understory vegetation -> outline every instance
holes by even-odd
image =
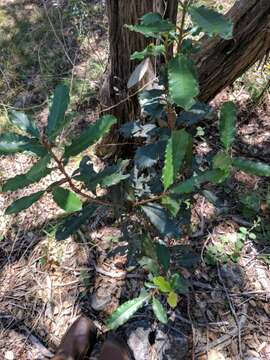
[[[177,27],[158,13],[146,13],[137,24],[126,24],[128,31],[139,33],[149,40],[149,44],[143,51],[132,54],[131,61],[136,61],[137,65],[128,82],[128,89],[136,88],[152,64],[158,69],[150,87],[137,92],[142,115],[114,130],[119,120],[110,114],[97,116],[98,92],[101,76],[105,70],[107,43],[102,43],[103,54],[91,48],[98,45],[107,30],[106,20],[100,15],[105,10],[98,1],[92,7],[85,1],[70,1],[63,11],[58,6],[42,7],[43,19],[34,6],[17,16],[16,11],[20,4],[15,4],[13,9],[4,6],[0,7],[0,25],[4,23],[0,35],[1,78],[0,83],[0,155],[11,162],[16,154],[25,154],[32,164],[26,171],[1,179],[1,193],[12,198],[5,210],[5,217],[16,219],[17,214],[30,208],[38,201],[47,197],[62,210],[56,218],[44,225],[42,231],[48,235],[47,252],[51,242],[84,237],[84,229],[100,215],[106,221],[109,216],[122,235],[118,238],[110,234],[110,243],[114,244],[122,241],[128,244],[128,275],[139,269],[143,270],[143,281],[138,281],[139,290],[123,297],[121,304],[103,319],[108,329],[115,330],[131,319],[137,311],[151,308],[157,321],[166,324],[173,320],[177,310],[194,289],[193,275],[201,271],[200,266],[216,269],[220,279],[220,268],[225,264],[238,264],[244,247],[248,244],[268,249],[270,232],[269,220],[270,198],[270,166],[268,160],[239,149],[239,105],[235,96],[229,96],[217,106],[201,102],[198,76],[193,56],[200,51],[200,41],[203,36],[231,39],[233,35],[233,22],[217,10],[223,11],[222,4],[201,2],[193,4],[189,1],[180,1],[181,15]],[[247,111],[263,103],[269,89],[269,66],[266,62],[260,68],[260,77],[253,70],[244,74],[233,84],[237,94],[244,88],[250,99]],[[198,201],[207,202],[209,209],[217,209],[210,221],[233,215],[237,225],[229,231],[222,231],[211,241],[206,240],[204,217],[198,209]],[[119,151],[98,167],[94,149],[110,131],[117,131],[121,140],[116,144]],[[237,176],[257,182],[251,191],[240,183],[235,185]],[[267,267],[270,263],[268,251],[261,251],[258,257]],[[6,38],[5,29],[9,21],[13,31]],[[80,276],[84,284],[88,282],[88,275],[81,271]],[[92,31],[98,39],[94,45],[88,36]],[[93,59],[88,60],[83,56],[86,51],[94,53]],[[41,267],[47,269],[47,255],[42,257]],[[98,20],[90,24],[89,18]]]

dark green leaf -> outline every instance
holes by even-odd
[[[120,131],[123,136],[127,138],[132,137],[143,137],[147,138],[149,135],[149,134],[153,133],[156,128],[157,128],[156,125],[152,124],[143,124],[139,121],[133,122],[134,121],[126,123],[122,126],[121,125]]]
[[[270,165],[261,162],[257,162],[242,158],[234,158],[233,161],[233,166],[241,170],[253,175],[270,177]]]
[[[170,280],[171,285],[174,291],[179,294],[187,294],[189,290],[186,280],[181,276],[177,273],[176,273],[174,274],[173,274]]]
[[[213,170],[208,170],[198,175],[194,176],[179,184],[174,187],[170,190],[171,193],[176,194],[187,194],[192,192],[201,187],[200,186],[200,185],[206,182],[210,182],[217,183],[222,182],[227,175],[227,173],[225,173],[221,170],[217,169]]]
[[[153,89],[148,91],[149,90],[142,91],[139,95],[139,97],[140,105],[142,109],[150,118],[155,120],[156,119],[162,118],[162,117],[164,113],[164,100],[163,102],[164,90]]]
[[[169,268],[170,262],[170,253],[169,248],[162,244],[158,243],[156,245],[156,250],[157,258],[159,263],[162,267],[165,272],[167,272]]]
[[[150,295],[149,294],[145,294],[134,299],[128,301],[121,305],[110,317],[107,322],[107,325],[110,330],[114,330],[128,321],[135,313],[137,311],[150,299]]]
[[[227,153],[220,151],[214,156],[213,161],[213,168],[218,169],[224,170],[225,171],[229,171],[231,168],[232,163],[232,159]]]
[[[227,102],[222,105],[220,113],[220,137],[222,144],[224,147],[227,152],[231,147],[234,141],[236,129],[237,111],[235,104],[232,102]]]
[[[47,153],[47,151],[40,143],[33,139],[31,139],[25,136],[19,135],[15,133],[5,133],[0,135],[0,155],[15,154],[13,153],[24,152],[30,152],[35,154],[38,156],[45,156]]]
[[[73,212],[78,211],[82,209],[82,203],[79,197],[74,193],[67,189],[59,187],[57,187],[53,189],[53,198],[55,202],[56,202],[58,206],[67,212]]]
[[[140,169],[148,168],[151,167],[158,162],[159,158],[161,160],[164,155],[164,150],[166,145],[166,141],[159,141],[153,144],[148,144],[137,149],[135,156],[135,165]]]
[[[172,131],[171,137],[168,141],[165,154],[165,161],[162,174],[162,178],[165,191],[173,184],[177,177],[178,173],[180,169],[185,156],[190,139],[190,135],[183,129],[179,130]]]
[[[191,126],[198,123],[205,119],[209,120],[213,119],[213,108],[208,105],[204,103],[197,101],[191,108],[189,111],[182,111],[177,118],[177,125],[178,127],[187,126]]]
[[[183,54],[179,54],[169,62],[168,67],[169,89],[169,94],[172,100],[179,106],[188,111],[195,103],[195,98],[199,93],[199,87],[198,78],[195,66],[192,60]]]
[[[56,239],[59,240],[64,240],[68,238],[70,236],[78,231],[82,225],[88,222],[94,214],[97,208],[96,204],[91,203],[90,205],[84,206],[82,210],[75,213],[67,217],[58,225],[56,233]]]
[[[162,205],[164,205],[169,211],[173,217],[176,217],[180,209],[180,201],[168,196],[166,196],[162,198]]]
[[[117,123],[117,119],[111,115],[106,115],[101,118],[97,120],[95,124],[89,126],[87,130],[83,132],[80,136],[76,138],[72,141],[71,145],[65,148],[65,156],[68,157],[75,156],[85,150],[90,146],[94,144],[103,136],[110,130],[111,126]]]
[[[159,45],[149,44],[143,51],[139,52],[134,52],[131,56],[131,60],[142,60],[148,57],[153,56],[157,56],[162,55],[165,53],[165,49],[164,45]]]
[[[153,301],[152,305],[153,311],[156,317],[161,323],[166,324],[167,324],[168,320],[168,319],[166,311],[161,303],[158,299],[154,298],[153,297]]]
[[[130,175],[128,174],[124,174],[124,172],[127,166],[128,166],[129,160],[124,160],[117,165],[113,165],[106,168],[100,172],[99,173],[85,174],[81,176],[78,177],[78,179],[83,180],[85,184],[89,190],[95,190],[98,185],[103,188],[110,187],[117,184],[123,180],[127,179]]]
[[[67,86],[63,85],[60,85],[56,87],[56,88],[53,95],[53,100],[52,105],[50,109],[48,120],[48,123],[46,132],[49,139],[49,140],[53,140],[56,137],[66,124],[65,115],[65,113],[68,107],[70,99],[69,98],[69,90]]]
[[[142,34],[146,37],[150,37],[159,38],[162,33],[171,32],[169,31],[175,30],[175,25],[170,22],[171,21],[162,19],[162,16],[158,13],[149,13],[144,15],[141,19],[140,24],[136,25],[126,25],[127,28],[131,31],[133,31],[138,32]]]
[[[144,206],[142,206],[142,209],[147,216],[151,222],[157,229],[161,234],[168,237],[172,237],[179,238],[181,233],[179,228],[175,221],[172,220],[167,212],[164,208],[157,204],[153,203]]]
[[[156,247],[155,243],[151,237],[146,234],[142,234],[141,238],[142,246],[142,251],[143,255],[144,255],[150,258],[155,259],[156,259],[157,255],[156,254]]]
[[[28,196],[23,197],[19,199],[14,202],[6,209],[5,214],[8,215],[15,214],[20,212],[32,206],[32,204],[39,200],[43,195],[46,192],[44,191],[40,191],[38,192],[37,192]]]
[[[12,191],[23,188],[40,180],[44,177],[51,173],[51,169],[48,169],[47,166],[50,161],[50,156],[48,155],[43,158],[41,158],[38,162],[34,164],[32,168],[25,174],[18,175],[13,178],[8,179],[4,184],[3,183],[2,190],[3,192]]]
[[[11,122],[13,124],[23,131],[27,132],[27,133],[36,138],[39,138],[40,135],[38,129],[33,121],[31,121],[27,115],[25,113],[16,111],[11,111],[9,115],[9,119]]]
[[[233,24],[231,19],[227,18],[223,15],[207,7],[203,6],[198,7],[192,6],[188,10],[193,22],[197,24],[202,30],[204,32],[211,36],[219,35],[221,37],[227,40],[231,39],[233,36]]]

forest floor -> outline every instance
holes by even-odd
[[[163,359],[161,347],[169,346],[167,359],[254,360],[270,360],[270,203],[269,184],[263,178],[247,175],[239,171],[222,188],[208,187],[205,192],[197,196],[193,210],[192,235],[177,243],[194,255],[181,258],[179,271],[190,282],[190,293],[182,298],[176,310],[172,312],[168,326],[157,324],[151,311],[147,306],[119,331],[134,350],[137,338],[141,345],[136,360]],[[81,312],[94,319],[100,333],[100,339],[104,338],[106,317],[121,303],[138,295],[145,279],[145,272],[137,266],[132,272],[127,267],[126,250],[127,244],[121,240],[121,232],[111,218],[101,213],[91,225],[83,227],[77,235],[63,242],[57,242],[54,237],[56,219],[63,214],[49,196],[17,216],[4,216],[4,209],[15,199],[56,180],[48,176],[39,184],[12,194],[0,194],[0,360],[27,360],[50,358],[67,328]],[[33,115],[41,128],[46,123],[48,98],[56,84],[61,80],[71,87],[71,108],[77,113],[72,126],[62,137],[79,130],[98,117],[98,93],[106,67],[108,52],[107,25],[101,1],[63,1],[0,0],[0,133],[11,128],[6,115],[10,108],[19,108]],[[225,90],[213,100],[212,105],[217,112],[223,100],[234,100],[239,108],[236,153],[270,163],[270,95],[266,93],[260,102],[256,102],[265,80],[262,69],[254,67],[230,88]],[[212,151],[218,149],[217,126],[215,122],[202,124],[196,140],[196,155],[204,159]],[[0,183],[13,176],[27,171],[33,162],[33,158],[20,154],[9,157],[0,157]]]

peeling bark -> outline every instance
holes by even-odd
[[[263,59],[270,51],[270,0],[238,0],[228,13],[227,15],[232,18],[234,25],[234,38],[231,40],[221,40],[217,38],[208,40],[203,43],[203,50],[196,59],[199,75],[201,92],[200,99],[203,101],[208,102],[216,96],[221,90],[230,85],[250,67],[258,61]]]

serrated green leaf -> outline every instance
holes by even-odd
[[[156,276],[158,277],[154,277],[152,281],[153,281],[154,285],[156,285],[160,291],[164,293],[168,293],[172,291],[172,288],[170,282],[166,280],[163,276]]]
[[[5,214],[7,215],[16,214],[32,206],[32,204],[39,200],[43,195],[46,192],[44,191],[41,191],[37,192],[28,196],[23,197],[19,199],[14,202],[6,209]]]
[[[237,110],[235,104],[232,102],[227,102],[222,105],[220,112],[220,121],[219,125],[220,129],[220,137],[222,144],[224,147],[227,152],[231,147],[234,141],[235,137],[236,130]]]
[[[35,139],[31,139],[25,136],[19,135],[15,133],[4,133],[0,135],[0,155],[7,155],[16,153],[21,152],[30,152],[35,154],[38,156],[44,156],[47,154],[47,150],[36,140]]]
[[[165,272],[167,272],[169,268],[170,260],[170,252],[168,247],[162,244],[158,243],[156,245],[156,253],[159,264],[161,265]]]
[[[107,325],[110,330],[114,330],[116,329],[128,321],[150,298],[150,295],[146,294],[145,295],[137,297],[137,298],[130,300],[121,305],[110,317],[107,322]]]
[[[69,190],[64,188],[58,187],[57,187],[53,189],[53,198],[57,205],[61,208],[67,212],[73,212],[80,211],[82,208],[82,203],[80,199],[76,194]]]
[[[170,280],[170,282],[171,286],[176,293],[180,294],[184,294],[188,293],[189,289],[186,280],[177,273],[173,274]]]
[[[117,119],[111,115],[106,115],[97,120],[95,124],[89,126],[87,130],[83,132],[80,136],[72,140],[71,145],[65,147],[65,157],[69,157],[78,155],[80,153],[85,150],[90,146],[94,144],[108,132],[112,126],[117,123]]]
[[[167,301],[170,306],[170,307],[174,309],[177,306],[178,302],[178,298],[177,294],[173,291],[171,292],[170,292],[167,298]]]
[[[175,194],[186,194],[190,193],[194,191],[198,188],[200,188],[200,185],[206,182],[210,182],[217,183],[221,182],[229,175],[223,171],[218,169],[213,169],[215,170],[208,170],[198,175],[194,176],[179,184],[170,189],[170,193]]]
[[[166,311],[161,303],[158,299],[154,298],[153,297],[152,308],[154,313],[156,317],[161,323],[166,324],[167,324],[168,320],[168,319]]]
[[[23,188],[40,180],[44,177],[51,173],[52,170],[47,168],[47,166],[50,161],[50,155],[47,155],[32,166],[32,167],[28,172],[24,174],[18,175],[13,178],[8,179],[3,185],[2,187],[2,191],[5,192],[10,191],[14,191]]]
[[[32,136],[36,138],[39,138],[40,134],[39,135],[39,131],[34,122],[30,120],[28,116],[25,113],[16,111],[11,111],[9,114],[9,119],[11,122],[13,124],[19,128],[21,130],[26,132]]]
[[[167,19],[163,19],[161,15],[158,13],[148,13],[143,16],[140,20],[140,24],[136,25],[126,25],[126,26],[130,31],[134,31],[142,34],[146,37],[151,37],[158,38],[164,33],[169,32],[176,29],[175,25],[168,20]]]
[[[132,54],[130,59],[133,60],[143,60],[148,57],[153,56],[157,56],[162,55],[165,53],[165,49],[164,45],[159,45],[149,44],[143,51],[139,52],[137,52],[137,51]]]
[[[228,40],[233,37],[233,24],[231,19],[227,18],[223,15],[207,7],[203,6],[198,7],[192,6],[188,8],[189,13],[193,22],[197,24],[202,30],[204,32],[211,36],[219,35],[222,38]]]
[[[195,98],[199,93],[199,88],[198,77],[196,69],[194,63],[190,58],[183,54],[179,54],[169,62],[168,67],[169,94],[172,100],[179,106],[188,111],[195,103]]]
[[[70,236],[78,231],[82,225],[88,222],[94,214],[97,208],[96,204],[92,203],[82,208],[84,209],[75,213],[67,217],[62,221],[60,223],[57,228],[56,235],[56,239],[59,240],[64,240],[68,238]]]
[[[238,169],[253,175],[261,176],[270,177],[270,165],[261,162],[257,162],[242,158],[238,157],[240,158],[234,158],[233,161],[233,166],[237,168]]]
[[[168,237],[172,237],[179,238],[181,233],[179,228],[175,221],[172,219],[170,217],[166,210],[158,204],[150,203],[148,205],[142,206],[142,209],[147,216],[151,222],[157,229],[161,234]]]
[[[53,140],[56,137],[66,124],[65,115],[67,109],[70,101],[69,96],[69,90],[67,86],[63,85],[56,86],[53,96],[53,101],[50,110],[48,118],[48,123],[46,131],[49,140]]]
[[[165,191],[171,186],[176,179],[179,171],[181,167],[186,154],[186,153],[190,139],[190,135],[183,129],[179,130],[172,131],[172,135],[168,141],[165,153],[165,161],[162,174],[162,178]]]
[[[215,169],[219,169],[227,171],[230,170],[232,163],[232,158],[226,153],[221,151],[216,154],[213,159],[213,168]]]

